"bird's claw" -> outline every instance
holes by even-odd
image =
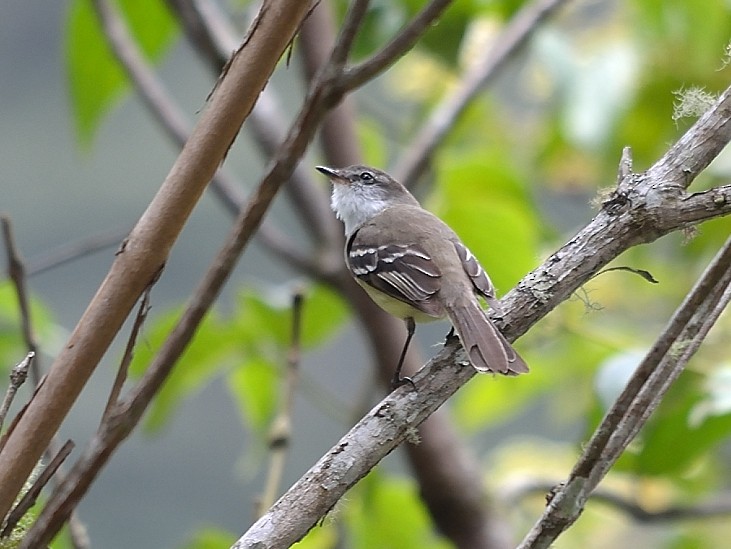
[[[403,385],[410,384],[413,389],[416,390],[415,382],[410,377],[406,376],[402,377],[399,375],[395,375],[391,381],[391,385],[392,391]]]

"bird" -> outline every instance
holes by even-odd
[[[486,315],[477,297],[482,296],[492,309],[501,310],[493,284],[477,259],[449,226],[422,206],[406,187],[384,171],[363,165],[354,165],[338,169],[324,166],[316,166],[317,170],[328,177],[333,184],[331,206],[337,218],[343,222],[345,234],[345,261],[349,272],[375,303],[392,315],[405,321],[407,329],[407,338],[391,381],[394,387],[414,381],[401,375],[404,359],[418,322],[427,322],[445,318],[450,320],[472,366],[479,372],[492,372],[507,375],[515,375],[528,372],[528,366]]]

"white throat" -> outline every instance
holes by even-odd
[[[381,192],[368,192],[376,189],[372,187],[361,187],[334,183],[331,199],[331,207],[337,217],[344,223],[346,236],[350,236],[357,228],[391,205],[387,200],[380,196]]]

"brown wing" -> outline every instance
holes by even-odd
[[[495,289],[489,277],[476,258],[465,245],[458,241],[453,241],[455,247],[462,264],[464,270],[469,277],[476,291],[484,297],[492,308],[498,311],[500,310],[499,302],[496,297]]]
[[[359,280],[396,299],[409,304],[427,314],[434,315],[435,311],[428,300],[440,289],[441,273],[424,249],[415,244],[402,245],[398,244],[370,245],[357,241],[358,230],[349,240],[346,250],[346,259],[349,270]]]

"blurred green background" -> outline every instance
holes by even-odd
[[[647,169],[694,120],[674,116],[679,90],[701,89],[712,96],[728,86],[731,7],[723,0],[627,0],[623,1],[573,1],[543,25],[493,84],[472,102],[434,158],[433,170],[416,191],[425,205],[452,225],[483,263],[502,295],[593,216],[597,196],[614,185],[622,146],[632,146],[635,170]],[[95,546],[111,549],[134,547],[223,547],[249,525],[266,466],[265,436],[278,400],[289,339],[290,297],[294,288],[306,288],[304,354],[286,488],[332,445],[375,398],[368,349],[342,300],[254,246],[245,256],[215,312],[211,314],[147,418],[146,430],[136,433],[114,457],[78,510]],[[47,250],[76,239],[131,227],[163,180],[177,153],[133,94],[105,48],[86,1],[42,4],[9,0],[0,19],[0,210],[12,218],[17,240],[30,265]],[[486,375],[473,379],[448,405],[455,422],[484,467],[486,483],[519,539],[541,513],[543,493],[522,494],[520,487],[529,482],[553,484],[566,476],[583,443],[676,306],[729,233],[731,220],[720,219],[627,252],[614,263],[650,271],[659,285],[619,270],[597,277],[516,343],[532,372],[507,385]],[[650,510],[705,501],[724,494],[731,483],[731,363],[728,350],[730,320],[726,314],[633,446],[602,486]],[[489,45],[522,2],[458,0],[418,46],[375,82],[355,94],[359,131],[367,162],[385,168],[396,164],[421,124]],[[302,547],[331,547],[341,537],[346,548],[444,547],[419,502],[418,491],[396,453],[347,496],[323,527],[315,529]],[[227,211],[209,194],[196,209],[153,293],[153,308],[136,356],[135,372],[142,371],[216,251],[231,221]],[[727,518],[640,525],[607,504],[595,503],[560,541],[562,548],[656,547],[672,549],[721,547],[731,533]],[[119,1],[140,42],[192,121],[213,84],[208,70],[185,42],[162,2]],[[113,247],[30,278],[46,367],[85,307],[113,258]],[[82,449],[96,424],[122,349],[112,349],[61,431]],[[420,1],[374,2],[356,45],[356,58],[368,56],[422,5]],[[0,286],[0,366],[9,368],[24,356],[13,292],[5,281]],[[226,162],[247,189],[255,184],[265,164],[246,135],[240,136]],[[296,42],[293,64],[280,67],[271,84],[290,110],[302,99]],[[729,180],[731,156],[724,152],[690,189],[698,191]],[[424,356],[431,356],[448,328],[443,324],[418,330]],[[296,239],[300,231],[281,198],[270,215]],[[239,22],[248,3],[234,2],[225,6]],[[314,166],[317,151],[304,161]]]

